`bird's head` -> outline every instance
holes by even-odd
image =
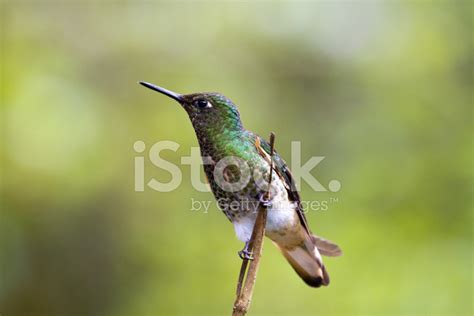
[[[158,86],[146,82],[140,81],[139,83],[144,86],[167,96],[177,101],[187,112],[195,129],[198,134],[202,133],[207,134],[228,133],[242,131],[242,126],[239,113],[234,103],[229,99],[218,93],[203,93],[179,94]]]

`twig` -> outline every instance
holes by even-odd
[[[237,284],[236,298],[233,309],[232,316],[242,316],[246,314],[249,308],[256,279],[261,256],[265,231],[267,212],[267,207],[260,203],[258,212],[249,244],[249,248],[254,256],[249,265],[249,260],[245,258],[242,263]],[[271,132],[270,137],[271,154],[270,155],[270,170],[268,182],[268,188],[265,194],[265,200],[270,202],[270,193],[273,171],[273,160],[275,135]]]

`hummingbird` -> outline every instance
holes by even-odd
[[[185,94],[179,94],[147,82],[139,81],[141,85],[176,100],[188,114],[196,134],[200,148],[205,173],[212,191],[221,209],[233,225],[238,239],[246,244],[239,254],[242,258],[252,259],[249,243],[257,215],[258,205],[263,202],[267,209],[267,219],[265,229],[266,236],[271,239],[304,282],[312,287],[328,286],[330,282],[329,276],[323,263],[321,255],[334,257],[342,254],[341,249],[334,243],[313,234],[308,225],[298,192],[295,187],[293,177],[286,163],[275,150],[271,156],[271,145],[259,136],[244,128],[237,107],[230,99],[219,93],[210,92]],[[228,157],[246,166],[261,177],[240,183],[246,170],[237,163],[227,165],[221,173],[216,171]],[[274,177],[269,188],[257,180],[268,179],[272,164]],[[265,200],[267,187],[271,192],[269,200]],[[220,173],[221,177],[215,176]]]

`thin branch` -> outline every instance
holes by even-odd
[[[242,263],[237,284],[236,297],[234,304],[232,316],[244,316],[248,311],[252,297],[253,289],[255,284],[262,251],[266,223],[267,211],[267,207],[260,203],[258,212],[249,244],[249,248],[254,256],[249,265],[249,260],[245,258]],[[265,200],[270,202],[270,194],[273,172],[273,160],[275,135],[271,132],[270,137],[271,154],[270,155],[270,170],[268,182],[268,188],[265,194]]]

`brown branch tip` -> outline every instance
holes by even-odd
[[[249,248],[253,255],[253,260],[243,259],[237,284],[236,297],[234,304],[232,316],[242,316],[246,314],[249,308],[252,296],[262,252],[266,221],[267,211],[266,207],[262,204],[260,204],[257,216],[249,244]],[[270,172],[268,181],[269,185],[265,195],[266,200],[270,200],[270,190],[273,172],[273,161],[274,149],[275,135],[272,131],[270,135],[270,144],[271,148],[270,159]]]

